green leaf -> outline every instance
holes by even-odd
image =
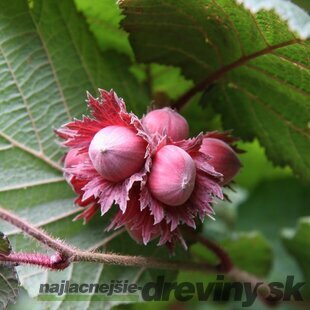
[[[274,262],[272,271],[269,276],[270,281],[285,281],[287,275],[294,275],[297,282],[302,279],[300,271],[295,261],[286,253],[280,238],[282,229],[294,225],[297,219],[309,213],[310,195],[308,188],[304,186],[292,178],[272,180],[265,180],[255,188],[247,200],[242,203],[238,209],[238,218],[235,229],[238,231],[250,231],[254,228],[260,231],[263,235],[271,244],[274,255]]]
[[[17,274],[14,265],[7,265],[0,262],[0,309],[6,309],[9,303],[15,303],[16,300],[19,293],[19,282]],[[9,241],[7,237],[0,231],[0,256],[3,255],[5,256],[11,254],[11,246]]]
[[[124,0],[119,3],[126,17],[121,24],[127,32],[137,60],[144,63],[156,62],[180,67],[185,77],[194,81],[196,90],[202,91],[212,86],[208,91],[206,103],[211,105],[221,114],[224,127],[228,129],[233,128],[235,133],[247,141],[257,137],[266,150],[267,155],[275,164],[281,166],[290,165],[296,174],[310,181],[310,158],[307,154],[308,142],[310,135],[308,125],[310,114],[308,101],[310,76],[308,66],[309,42],[301,39],[309,35],[309,16],[295,5],[287,1],[244,1],[248,7],[252,4],[254,13],[235,1],[227,0],[212,0],[160,1]],[[274,10],[257,10],[263,7],[273,8]],[[281,18],[276,12],[281,11]],[[288,20],[290,28],[284,20]]]
[[[150,68],[151,80],[153,91],[154,93],[159,92],[163,92],[167,94],[171,99],[175,99],[191,87],[193,83],[190,81],[185,79],[180,73],[180,69],[178,68],[154,64]]]
[[[143,90],[128,70],[129,62],[127,58],[116,53],[101,53],[95,41],[89,32],[83,18],[76,11],[72,1],[32,1],[32,10],[28,6],[28,1],[18,0],[13,2],[7,0],[0,3],[0,28],[1,32],[0,51],[0,70],[2,87],[0,91],[0,168],[2,175],[0,182],[0,200],[3,205],[19,212],[38,224],[68,215],[75,210],[69,208],[72,204],[72,192],[63,180],[60,164],[63,151],[55,141],[53,129],[68,121],[73,116],[78,117],[86,111],[86,90],[95,93],[98,87],[107,88],[113,87],[127,102],[129,107],[142,111],[148,100]]]
[[[27,1],[18,0],[13,3],[9,1],[1,1],[0,26],[1,31],[0,54],[0,62],[1,82],[3,86],[0,91],[0,169],[4,176],[0,182],[0,192],[5,192],[13,189],[50,184],[58,185],[63,182],[60,172],[59,161],[63,152],[55,142],[53,130],[73,117],[79,117],[86,109],[85,99],[87,90],[95,94],[98,87],[109,89],[113,87],[127,102],[129,108],[141,113],[148,101],[145,93],[129,71],[128,67],[130,63],[127,57],[112,52],[100,53],[98,46],[90,34],[81,16],[76,13],[72,2],[34,1],[32,10],[28,9]]]
[[[287,22],[291,30],[298,33],[302,38],[308,38],[310,34],[310,29],[308,24],[309,20],[309,17],[305,11],[300,9],[297,5],[292,5],[289,1],[275,0],[260,0],[256,1],[248,0],[237,0],[238,3],[242,3],[245,7],[249,9],[254,13],[258,12],[260,10],[274,10],[281,18]],[[304,2],[302,0],[298,2]]]
[[[77,7],[86,17],[91,30],[96,38],[102,50],[117,50],[118,52],[128,54],[132,59],[133,55],[133,52],[128,39],[128,34],[120,27],[119,23],[123,17],[120,9],[117,5],[115,0],[108,0],[104,1],[98,0],[91,1],[83,0],[75,0]],[[151,94],[156,96],[158,92],[167,94],[170,99],[175,99],[192,86],[192,82],[184,79],[184,78],[180,73],[180,69],[172,67],[155,64],[152,64],[149,68],[148,76],[146,76],[147,69],[142,66],[133,63],[131,69],[139,76],[143,75],[142,79],[149,85]],[[156,98],[151,99],[155,99],[155,103],[157,105]]]
[[[236,266],[252,274],[262,277],[267,275],[271,268],[272,260],[272,251],[270,245],[264,236],[260,232],[255,231],[251,232],[238,232],[221,241],[220,244],[229,254],[232,260]],[[215,260],[214,254],[212,253],[202,245],[196,244],[191,247],[191,252],[198,257],[203,259],[205,261],[213,263],[219,263]],[[248,251],[250,247],[252,251]]]
[[[235,179],[236,183],[241,186],[252,189],[257,185],[264,180],[268,179],[285,178],[293,174],[289,167],[282,168],[278,167],[274,167],[270,161],[266,158],[265,152],[257,140],[252,141],[254,142],[241,142],[237,144],[239,148],[245,151],[240,157],[243,166],[241,170]]]
[[[75,0],[78,10],[84,13],[90,26],[90,29],[94,34],[102,50],[107,50],[111,49],[119,51],[121,53],[125,53],[129,55],[133,54],[132,50],[127,37],[128,37],[127,33],[122,29],[120,28],[119,23],[122,17],[119,7],[117,5],[115,0],[107,0],[103,1],[99,0],[94,0],[90,1],[84,0]]]
[[[282,238],[284,245],[287,250],[297,261],[303,273],[306,284],[305,288],[305,294],[309,299],[310,295],[310,288],[309,284],[310,278],[310,268],[309,264],[310,258],[310,217],[305,217],[300,219],[299,220],[298,225],[296,229],[284,229],[282,232]]]
[[[269,272],[271,268],[273,255],[271,247],[266,238],[259,232],[255,231],[249,232],[238,233],[231,238],[222,242],[223,247],[227,250],[236,266],[245,270],[250,273],[262,277],[266,276]]]

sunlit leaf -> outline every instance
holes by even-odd
[[[282,231],[282,239],[285,246],[289,253],[293,255],[297,261],[304,275],[304,279],[306,283],[305,290],[305,294],[309,300],[310,294],[310,289],[309,285],[310,277],[310,267],[308,262],[310,261],[310,217],[304,217],[299,220],[296,230],[288,228]]]

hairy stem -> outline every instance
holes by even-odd
[[[255,287],[262,301],[269,305],[266,297],[270,292],[269,287],[261,280],[233,266],[233,264],[228,254],[215,243],[203,237],[196,234],[193,230],[188,229],[184,231],[193,239],[201,243],[217,255],[221,262],[219,266],[215,266],[207,263],[187,261],[167,260],[161,260],[150,257],[122,255],[111,253],[95,253],[91,251],[83,251],[68,245],[52,237],[45,232],[33,226],[9,211],[0,207],[0,218],[19,228],[24,232],[50,248],[56,250],[56,253],[50,256],[39,253],[35,253],[13,252],[7,255],[0,253],[0,263],[17,264],[27,264],[34,265],[54,270],[61,270],[67,268],[72,262],[86,262],[101,263],[109,265],[135,266],[139,267],[161,269],[180,270],[196,272],[222,273],[235,280],[241,282],[249,282],[254,289]]]
[[[91,251],[82,251],[74,248],[60,241],[53,238],[45,232],[33,226],[9,211],[0,207],[0,218],[19,228],[24,232],[37,240],[41,243],[57,251],[58,258],[54,256],[49,257],[46,255],[35,253],[13,253],[7,256],[3,255],[0,256],[0,261],[6,262],[30,264],[53,269],[64,269],[67,262],[90,262],[129,266],[136,266],[160,269],[167,269],[195,271],[201,272],[202,271],[216,272],[218,270],[214,266],[204,263],[197,263],[182,261],[170,261],[156,259],[149,257],[120,255],[116,254],[109,254],[95,253]]]
[[[8,255],[0,255],[0,262],[2,261],[6,263],[10,263],[19,265],[20,264],[27,264],[34,265],[54,270],[60,270],[64,269],[68,267],[70,263],[68,259],[64,259],[59,253],[57,253],[51,256],[45,255],[47,254],[35,253],[30,253],[19,252],[15,253],[11,253]]]
[[[0,218],[9,223],[20,229],[25,233],[37,240],[41,243],[58,252],[64,256],[71,257],[75,251],[75,249],[65,244],[61,241],[53,238],[42,230],[35,227],[17,216],[6,209],[0,207]]]
[[[71,260],[75,262],[80,262],[82,261],[87,262],[104,263],[109,265],[113,265],[134,266],[151,268],[158,269],[162,269],[194,271],[199,272],[205,271],[214,273],[216,271],[216,267],[212,265],[205,263],[197,263],[189,261],[164,260],[156,259],[151,257],[137,256],[132,256],[122,255],[111,253],[95,253],[83,251],[78,251]]]

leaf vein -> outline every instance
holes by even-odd
[[[310,67],[306,65],[291,59],[281,54],[281,55],[272,51],[271,54],[277,57],[282,60],[293,64],[303,70],[308,70]]]
[[[44,50],[53,75],[59,92],[59,94],[63,103],[65,111],[69,120],[72,118],[72,115],[71,115],[69,106],[65,98],[63,90],[60,84],[58,76],[54,65],[52,61],[51,56],[42,35],[37,23],[36,22],[30,10],[30,15],[35,26],[43,48]]]
[[[219,3],[215,0],[212,0],[213,4],[220,10],[221,10],[223,14],[224,14],[231,25],[233,30],[237,37],[237,40],[239,44],[240,49],[241,57],[245,55],[245,50],[242,42],[240,38],[240,34],[231,18],[229,14],[227,13],[226,12],[222,6],[218,4]]]
[[[170,50],[168,51],[173,51],[182,54],[196,62],[198,64],[202,66],[207,69],[212,69],[212,67],[207,63],[203,61],[202,61],[198,58],[192,54],[189,54],[188,52],[178,48],[169,46],[153,44],[152,44],[149,43],[144,45],[150,47],[155,47]]]
[[[255,71],[259,72],[267,77],[272,79],[285,86],[287,86],[293,90],[305,96],[306,96],[310,95],[304,91],[303,90],[298,88],[294,85],[285,80],[281,79],[280,78],[265,70],[261,68],[251,64],[245,64],[246,67]]]
[[[263,101],[255,95],[234,82],[231,82],[235,88],[239,90],[245,94],[247,96],[269,111],[274,115],[280,120],[283,122],[294,131],[307,138],[309,138],[310,136],[305,130],[296,126],[282,115],[276,111],[269,105],[265,102]]]
[[[0,271],[0,276],[4,281],[12,292],[15,298],[17,296],[14,289],[10,283],[2,273]]]
[[[22,100],[26,109],[28,115],[34,132],[37,140],[38,145],[40,152],[43,152],[43,150],[38,131],[28,103],[24,94],[21,88],[20,87],[15,74],[11,65],[2,47],[0,45],[0,51],[3,56],[6,63],[8,69],[11,75],[17,89],[20,94]]]
[[[63,170],[61,166],[55,162],[51,160],[51,159],[40,152],[38,152],[30,148],[7,135],[4,132],[0,131],[0,135],[14,146],[40,159],[52,167],[62,172],[63,172]]]
[[[76,52],[77,56],[78,56],[86,74],[89,80],[92,85],[94,91],[97,89],[95,81],[93,79],[92,75],[89,70],[89,69],[84,60],[84,56],[83,58],[82,56],[74,40],[73,41],[73,36],[67,23],[66,24],[66,20],[68,20],[68,16],[66,17],[64,17],[62,11],[59,7],[58,5],[57,5],[60,15],[62,18],[63,22],[71,40],[73,46]]]
[[[193,23],[196,27],[197,31],[201,33],[205,39],[207,39],[210,45],[213,49],[215,51],[215,55],[217,56],[219,64],[223,64],[223,61],[222,56],[219,50],[219,47],[215,44],[213,42],[210,38],[206,31],[199,25],[193,17],[183,10],[182,11],[181,7],[175,6],[164,1],[160,1],[163,7],[164,6],[173,8],[174,10],[178,12],[182,15],[186,17],[186,19]]]
[[[21,189],[26,189],[26,188],[38,186],[48,184],[62,182],[65,180],[63,177],[58,177],[60,178],[51,178],[49,179],[36,181],[19,184],[17,184],[0,188],[0,192],[4,192]]]

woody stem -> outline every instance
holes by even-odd
[[[8,255],[0,254],[0,261],[11,263],[20,263],[36,265],[53,269],[64,269],[65,262],[81,262],[81,261],[102,263],[115,265],[136,266],[161,269],[166,269],[196,271],[201,272],[201,270],[212,272],[216,272],[216,267],[206,263],[196,263],[183,261],[165,260],[161,260],[150,257],[121,255],[117,254],[111,254],[95,253],[91,251],[83,251],[68,245],[61,241],[55,239],[41,229],[37,228],[9,211],[0,207],[0,218],[19,228],[24,232],[48,247],[54,249],[61,258],[55,263],[51,262],[52,258],[46,255],[35,253],[12,253]]]
[[[13,264],[27,264],[39,266],[54,270],[61,270],[67,268],[72,262],[84,262],[103,263],[109,265],[136,266],[149,268],[191,271],[194,272],[205,272],[216,273],[221,272],[231,278],[241,282],[250,282],[253,287],[260,285],[264,286],[264,293],[258,292],[258,294],[265,303],[268,304],[266,298],[268,294],[268,286],[261,280],[252,275],[245,272],[234,267],[229,255],[221,248],[216,244],[198,235],[194,231],[188,230],[186,231],[193,239],[203,244],[218,256],[221,261],[220,265],[216,266],[206,263],[188,261],[166,260],[162,260],[150,257],[121,255],[112,253],[95,253],[91,251],[83,251],[68,245],[52,237],[42,230],[32,225],[4,208],[0,207],[0,218],[19,228],[24,232],[48,247],[55,250],[56,254],[50,256],[39,253],[35,253],[13,252],[7,255],[0,252],[0,263]]]

